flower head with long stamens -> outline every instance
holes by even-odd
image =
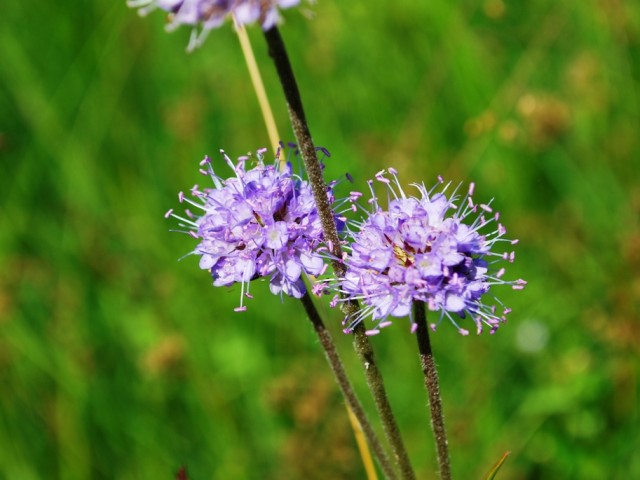
[[[423,184],[414,184],[420,194],[416,197],[408,196],[403,190],[393,168],[377,173],[376,180],[385,185],[389,194],[389,203],[386,211],[380,207],[370,180],[372,212],[352,229],[346,247],[351,252],[345,258],[347,269],[345,277],[339,282],[339,289],[346,299],[355,298],[364,304],[357,317],[345,319],[347,333],[358,323],[369,316],[376,322],[376,327],[369,330],[369,334],[379,333],[380,329],[391,324],[389,317],[411,317],[412,303],[416,301],[425,302],[429,310],[440,312],[439,319],[430,326],[434,329],[445,318],[449,319],[464,336],[469,331],[457,325],[454,315],[463,319],[469,317],[473,320],[479,335],[485,325],[489,326],[492,334],[505,319],[510,310],[494,297],[495,302],[501,307],[486,304],[484,300],[492,287],[498,285],[509,285],[515,289],[522,289],[526,283],[522,280],[510,281],[501,280],[505,270],[497,265],[503,261],[513,262],[514,252],[496,252],[498,244],[512,245],[518,242],[505,239],[506,230],[499,222],[499,214],[488,204],[476,204],[473,200],[473,183],[464,197],[457,196],[457,188],[447,197],[446,192],[451,187],[439,178],[439,183],[429,191]],[[352,195],[354,202],[359,196]],[[411,320],[413,330],[416,324]]]
[[[169,12],[170,18],[167,29],[171,31],[182,25],[188,25],[193,27],[192,33],[187,50],[190,51],[202,45],[210,30],[217,28],[222,25],[227,17],[233,17],[238,24],[245,25],[259,22],[263,29],[267,30],[274,26],[280,19],[278,8],[289,8],[299,4],[300,0],[128,0],[127,4],[131,7],[138,8],[141,15],[145,15],[156,8]]]
[[[177,218],[189,234],[200,241],[192,253],[200,256],[200,268],[211,271],[214,286],[227,286],[239,282],[242,286],[241,301],[237,311],[245,310],[242,297],[249,296],[249,283],[256,278],[268,277],[272,294],[284,294],[299,298],[306,292],[303,275],[321,275],[326,269],[322,244],[322,230],[311,188],[308,182],[293,174],[291,163],[279,170],[277,161],[270,166],[263,163],[264,150],[259,150],[254,168],[246,168],[251,158],[242,156],[235,165],[222,151],[226,162],[236,175],[226,179],[215,174],[211,160],[207,156],[201,163],[201,172],[213,180],[214,188],[201,189],[196,185],[191,190],[191,199],[180,192],[179,200],[201,210],[203,214],[197,215],[186,209],[183,217],[170,210],[165,216]],[[332,190],[329,186],[327,194],[333,202]]]

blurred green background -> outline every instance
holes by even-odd
[[[346,479],[365,478],[343,406],[312,331],[298,302],[271,296],[265,283],[254,285],[248,313],[235,314],[239,289],[214,289],[194,257],[177,260],[195,246],[192,238],[167,231],[176,224],[163,219],[164,211],[177,205],[176,193],[200,181],[196,163],[223,147],[233,158],[269,144],[236,37],[229,24],[212,33],[202,49],[185,55],[189,29],[166,34],[162,12],[142,18],[118,0],[33,1],[0,3],[0,479],[169,479],[185,464],[192,479]],[[462,337],[445,324],[432,338],[439,365],[455,478],[478,479],[507,449],[512,452],[499,479],[640,479],[639,369],[640,227],[640,3],[613,0],[575,2],[493,0],[449,2],[343,2],[320,0],[315,6],[287,11],[281,31],[290,51],[316,143],[329,149],[327,179],[350,172],[361,186],[381,168],[395,165],[406,183],[443,177],[477,184],[477,199],[493,198],[512,237],[521,239],[509,277],[529,280],[525,292],[496,292],[515,311],[496,335]],[[435,455],[414,338],[400,322],[372,340],[419,478],[435,478]],[[282,95],[259,28],[251,28],[250,34],[282,134],[291,141]],[[340,332],[339,315],[320,302],[366,407],[373,410],[348,338]]]

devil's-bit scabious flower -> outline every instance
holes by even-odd
[[[288,8],[297,5],[301,0],[128,0],[127,4],[131,7],[138,8],[141,15],[145,15],[156,8],[169,12],[170,18],[167,29],[171,31],[182,25],[187,25],[193,27],[191,36],[187,50],[191,51],[202,44],[210,31],[222,25],[226,18],[232,16],[239,25],[246,25],[259,22],[264,30],[268,30],[277,23],[280,18],[277,8]]]
[[[385,185],[389,193],[389,202],[387,210],[381,209],[369,180],[372,197],[369,201],[373,210],[366,218],[350,229],[350,239],[344,247],[351,252],[344,258],[348,271],[337,287],[344,296],[360,300],[363,306],[356,318],[346,319],[346,332],[350,331],[357,323],[370,316],[376,323],[375,328],[368,330],[369,335],[379,333],[380,329],[391,324],[389,317],[410,317],[413,331],[416,325],[411,317],[413,301],[424,301],[430,311],[440,312],[438,320],[430,325],[433,330],[446,316],[464,336],[469,332],[457,324],[454,315],[463,319],[469,317],[474,321],[478,334],[486,324],[494,333],[510,311],[496,297],[492,299],[500,306],[489,305],[484,301],[493,285],[507,285],[520,290],[527,283],[522,280],[510,281],[501,280],[505,270],[498,265],[504,261],[513,262],[514,252],[497,252],[499,244],[513,245],[518,241],[505,239],[506,230],[499,222],[499,214],[493,211],[489,204],[476,204],[473,200],[473,183],[462,199],[457,194],[457,190],[447,195],[450,184],[444,184],[441,178],[436,186],[428,191],[424,185],[414,184],[419,194],[416,198],[405,194],[393,168],[378,173],[375,179]],[[353,210],[357,210],[355,202],[361,194],[352,191]]]
[[[196,185],[191,190],[191,199],[180,192],[179,200],[201,210],[201,214],[192,213],[188,208],[182,217],[171,210],[165,216],[177,218],[189,234],[200,241],[192,253],[200,256],[200,268],[211,271],[214,286],[226,286],[238,283],[242,284],[240,306],[235,310],[244,311],[243,296],[250,298],[249,283],[255,279],[268,276],[271,292],[301,298],[306,291],[302,275],[320,275],[327,269],[324,260],[326,247],[322,246],[322,230],[311,188],[308,182],[293,174],[291,163],[279,170],[277,161],[269,165],[264,165],[263,156],[266,150],[259,150],[254,161],[249,157],[241,157],[235,165],[222,151],[226,162],[236,175],[226,179],[214,173],[212,162],[207,156],[201,163],[201,173],[212,178],[214,188],[201,188]],[[334,202],[331,185],[327,192],[330,202]],[[246,167],[255,161],[253,168]]]

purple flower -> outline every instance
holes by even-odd
[[[187,50],[190,51],[202,45],[210,30],[220,27],[228,16],[232,16],[238,24],[243,25],[259,22],[264,30],[268,30],[276,24],[280,18],[277,8],[289,8],[298,4],[301,0],[127,0],[128,6],[138,8],[141,15],[145,15],[157,8],[170,13],[170,21],[166,29],[171,31],[182,25],[188,25],[193,27],[192,33]]]
[[[222,151],[226,163],[232,168],[236,176],[226,179],[215,174],[211,161],[207,156],[201,163],[201,173],[211,177],[215,188],[200,189],[196,184],[191,190],[192,199],[180,193],[178,199],[200,209],[204,213],[197,215],[186,209],[184,216],[178,216],[171,210],[165,215],[179,219],[189,234],[200,241],[192,253],[200,256],[200,268],[211,271],[214,286],[227,286],[238,282],[242,285],[239,311],[245,310],[243,296],[250,297],[249,286],[252,280],[263,277],[270,277],[270,291],[275,294],[284,294],[299,298],[306,292],[303,275],[321,275],[326,268],[322,251],[322,230],[310,184],[293,174],[290,163],[280,170],[277,161],[270,166],[263,163],[264,150],[259,150],[254,168],[247,169],[248,157],[241,157],[235,165]],[[329,186],[327,194],[332,202],[332,190]]]
[[[389,205],[385,211],[379,205],[370,181],[372,212],[362,221],[356,223],[350,234],[350,254],[345,257],[346,275],[338,285],[341,294],[361,301],[363,305],[357,317],[345,320],[347,332],[366,317],[371,317],[378,325],[367,334],[378,334],[380,329],[391,324],[387,317],[410,317],[413,329],[417,328],[411,316],[411,308],[414,301],[424,301],[430,311],[439,312],[439,319],[430,325],[434,330],[446,316],[464,336],[470,332],[458,326],[454,315],[462,319],[469,317],[474,321],[478,335],[487,324],[493,333],[504,322],[509,311],[497,298],[492,297],[501,308],[483,302],[493,285],[509,285],[514,289],[522,289],[526,283],[522,280],[510,281],[501,280],[505,269],[495,266],[503,261],[513,262],[514,252],[502,253],[495,250],[501,242],[510,245],[518,242],[504,239],[507,230],[498,222],[499,216],[488,204],[475,204],[472,198],[474,185],[470,185],[469,192],[461,199],[454,190],[449,196],[445,194],[451,184],[444,185],[441,178],[435,187],[428,191],[424,185],[414,185],[420,193],[418,197],[407,196],[399,183],[394,168],[377,173],[376,179],[385,185],[389,193]],[[352,193],[350,201],[355,202],[359,196]]]

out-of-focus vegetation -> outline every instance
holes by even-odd
[[[343,405],[302,308],[294,300],[273,298],[265,284],[255,284],[247,313],[234,313],[239,289],[214,289],[194,257],[176,260],[195,246],[191,238],[167,231],[175,225],[162,216],[177,204],[176,193],[203,179],[197,173],[198,160],[223,148],[233,157],[269,144],[236,37],[229,25],[211,33],[203,49],[185,55],[188,29],[166,34],[161,12],[142,18],[117,0],[53,2],[37,0],[0,4],[0,479],[170,479],[184,463],[192,479],[364,478]],[[496,335],[462,337],[444,324],[432,338],[440,370],[454,474],[459,479],[481,478],[507,449],[513,452],[499,474],[499,479],[640,479],[638,400],[640,264],[640,5],[633,2],[396,1],[343,2],[319,0],[309,20],[296,9],[287,11],[282,29],[299,81],[315,141],[333,152],[326,169],[328,180],[350,172],[361,186],[381,168],[395,165],[405,182],[434,180],[438,173],[454,181],[476,181],[477,199],[493,197],[511,236],[521,239],[509,276],[530,281],[525,292],[497,292],[515,311]],[[435,478],[435,458],[415,342],[402,321],[372,340],[419,478]],[[259,28],[249,31],[281,131],[291,141],[283,98]],[[373,409],[347,337],[340,332],[339,314],[320,303],[367,408]]]

